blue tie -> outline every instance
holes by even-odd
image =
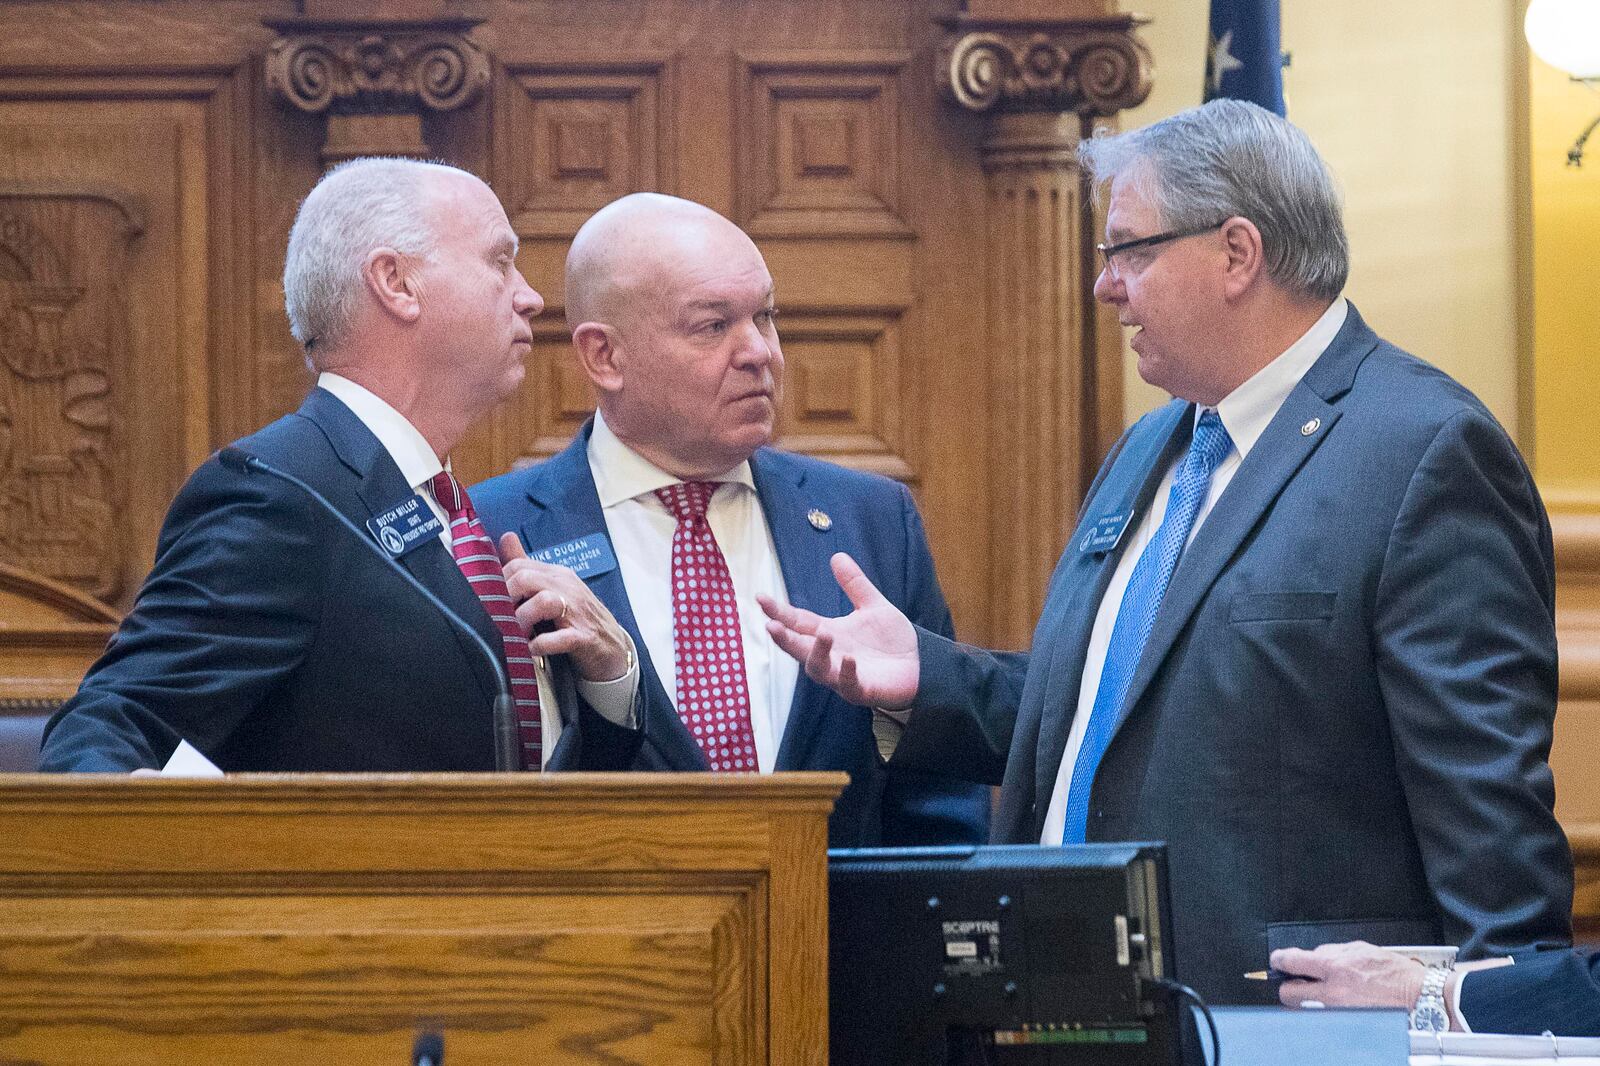
[[[1172,484],[1163,522],[1137,561],[1124,594],[1111,635],[1093,709],[1073,767],[1065,814],[1063,845],[1085,842],[1090,794],[1096,770],[1119,723],[1121,708],[1173,573],[1186,544],[1200,506],[1206,497],[1213,473],[1232,450],[1232,441],[1215,411],[1205,411],[1196,424],[1190,449]]]

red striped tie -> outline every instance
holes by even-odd
[[[541,768],[541,713],[535,667],[527,642],[517,622],[501,564],[493,544],[466,493],[449,471],[442,471],[431,480],[432,492],[449,517],[452,555],[502,635],[507,670],[517,714],[522,751],[522,769],[537,770]]]

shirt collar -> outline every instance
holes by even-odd
[[[409,485],[418,489],[449,465],[441,461],[423,436],[408,420],[385,401],[364,387],[338,374],[323,371],[318,378],[317,386],[329,392],[345,404],[376,438],[396,464]]]
[[[609,427],[600,412],[596,411],[587,454],[602,509],[608,509],[622,502],[654,493],[658,489],[678,483],[683,480],[659,468],[620,440]],[[754,484],[749,462],[745,460],[724,474],[702,480],[740,484],[754,490]]]
[[[1348,302],[1342,296],[1335,300],[1311,327],[1287,349],[1218,403],[1216,410],[1242,460],[1249,452],[1295,387],[1327,348],[1344,324],[1348,313]],[[1195,415],[1197,421],[1204,408],[1197,408]]]

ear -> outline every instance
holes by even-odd
[[[1240,297],[1249,290],[1264,269],[1264,257],[1261,235],[1254,223],[1236,215],[1225,222],[1221,231],[1227,261],[1223,281],[1225,295],[1231,299]]]
[[[383,312],[406,323],[416,322],[421,312],[421,297],[419,285],[412,264],[393,248],[381,247],[370,252],[362,266],[363,280]]]
[[[622,389],[625,356],[616,327],[591,321],[582,323],[573,330],[573,345],[579,360],[592,383],[603,393],[616,393]]]

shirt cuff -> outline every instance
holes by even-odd
[[[1461,1003],[1462,989],[1466,981],[1471,975],[1472,971],[1460,971],[1457,976],[1452,994],[1451,1013],[1462,1032],[1469,1033],[1473,1032],[1468,1021],[1461,1010]]]
[[[885,763],[891,759],[904,733],[911,714],[910,709],[892,711],[876,707],[873,712],[872,727],[879,756]]]
[[[636,728],[635,700],[640,676],[639,664],[631,636],[624,634],[629,641],[627,670],[623,675],[608,681],[591,681],[578,677],[576,684],[578,695],[600,715],[619,727],[631,729]]]

